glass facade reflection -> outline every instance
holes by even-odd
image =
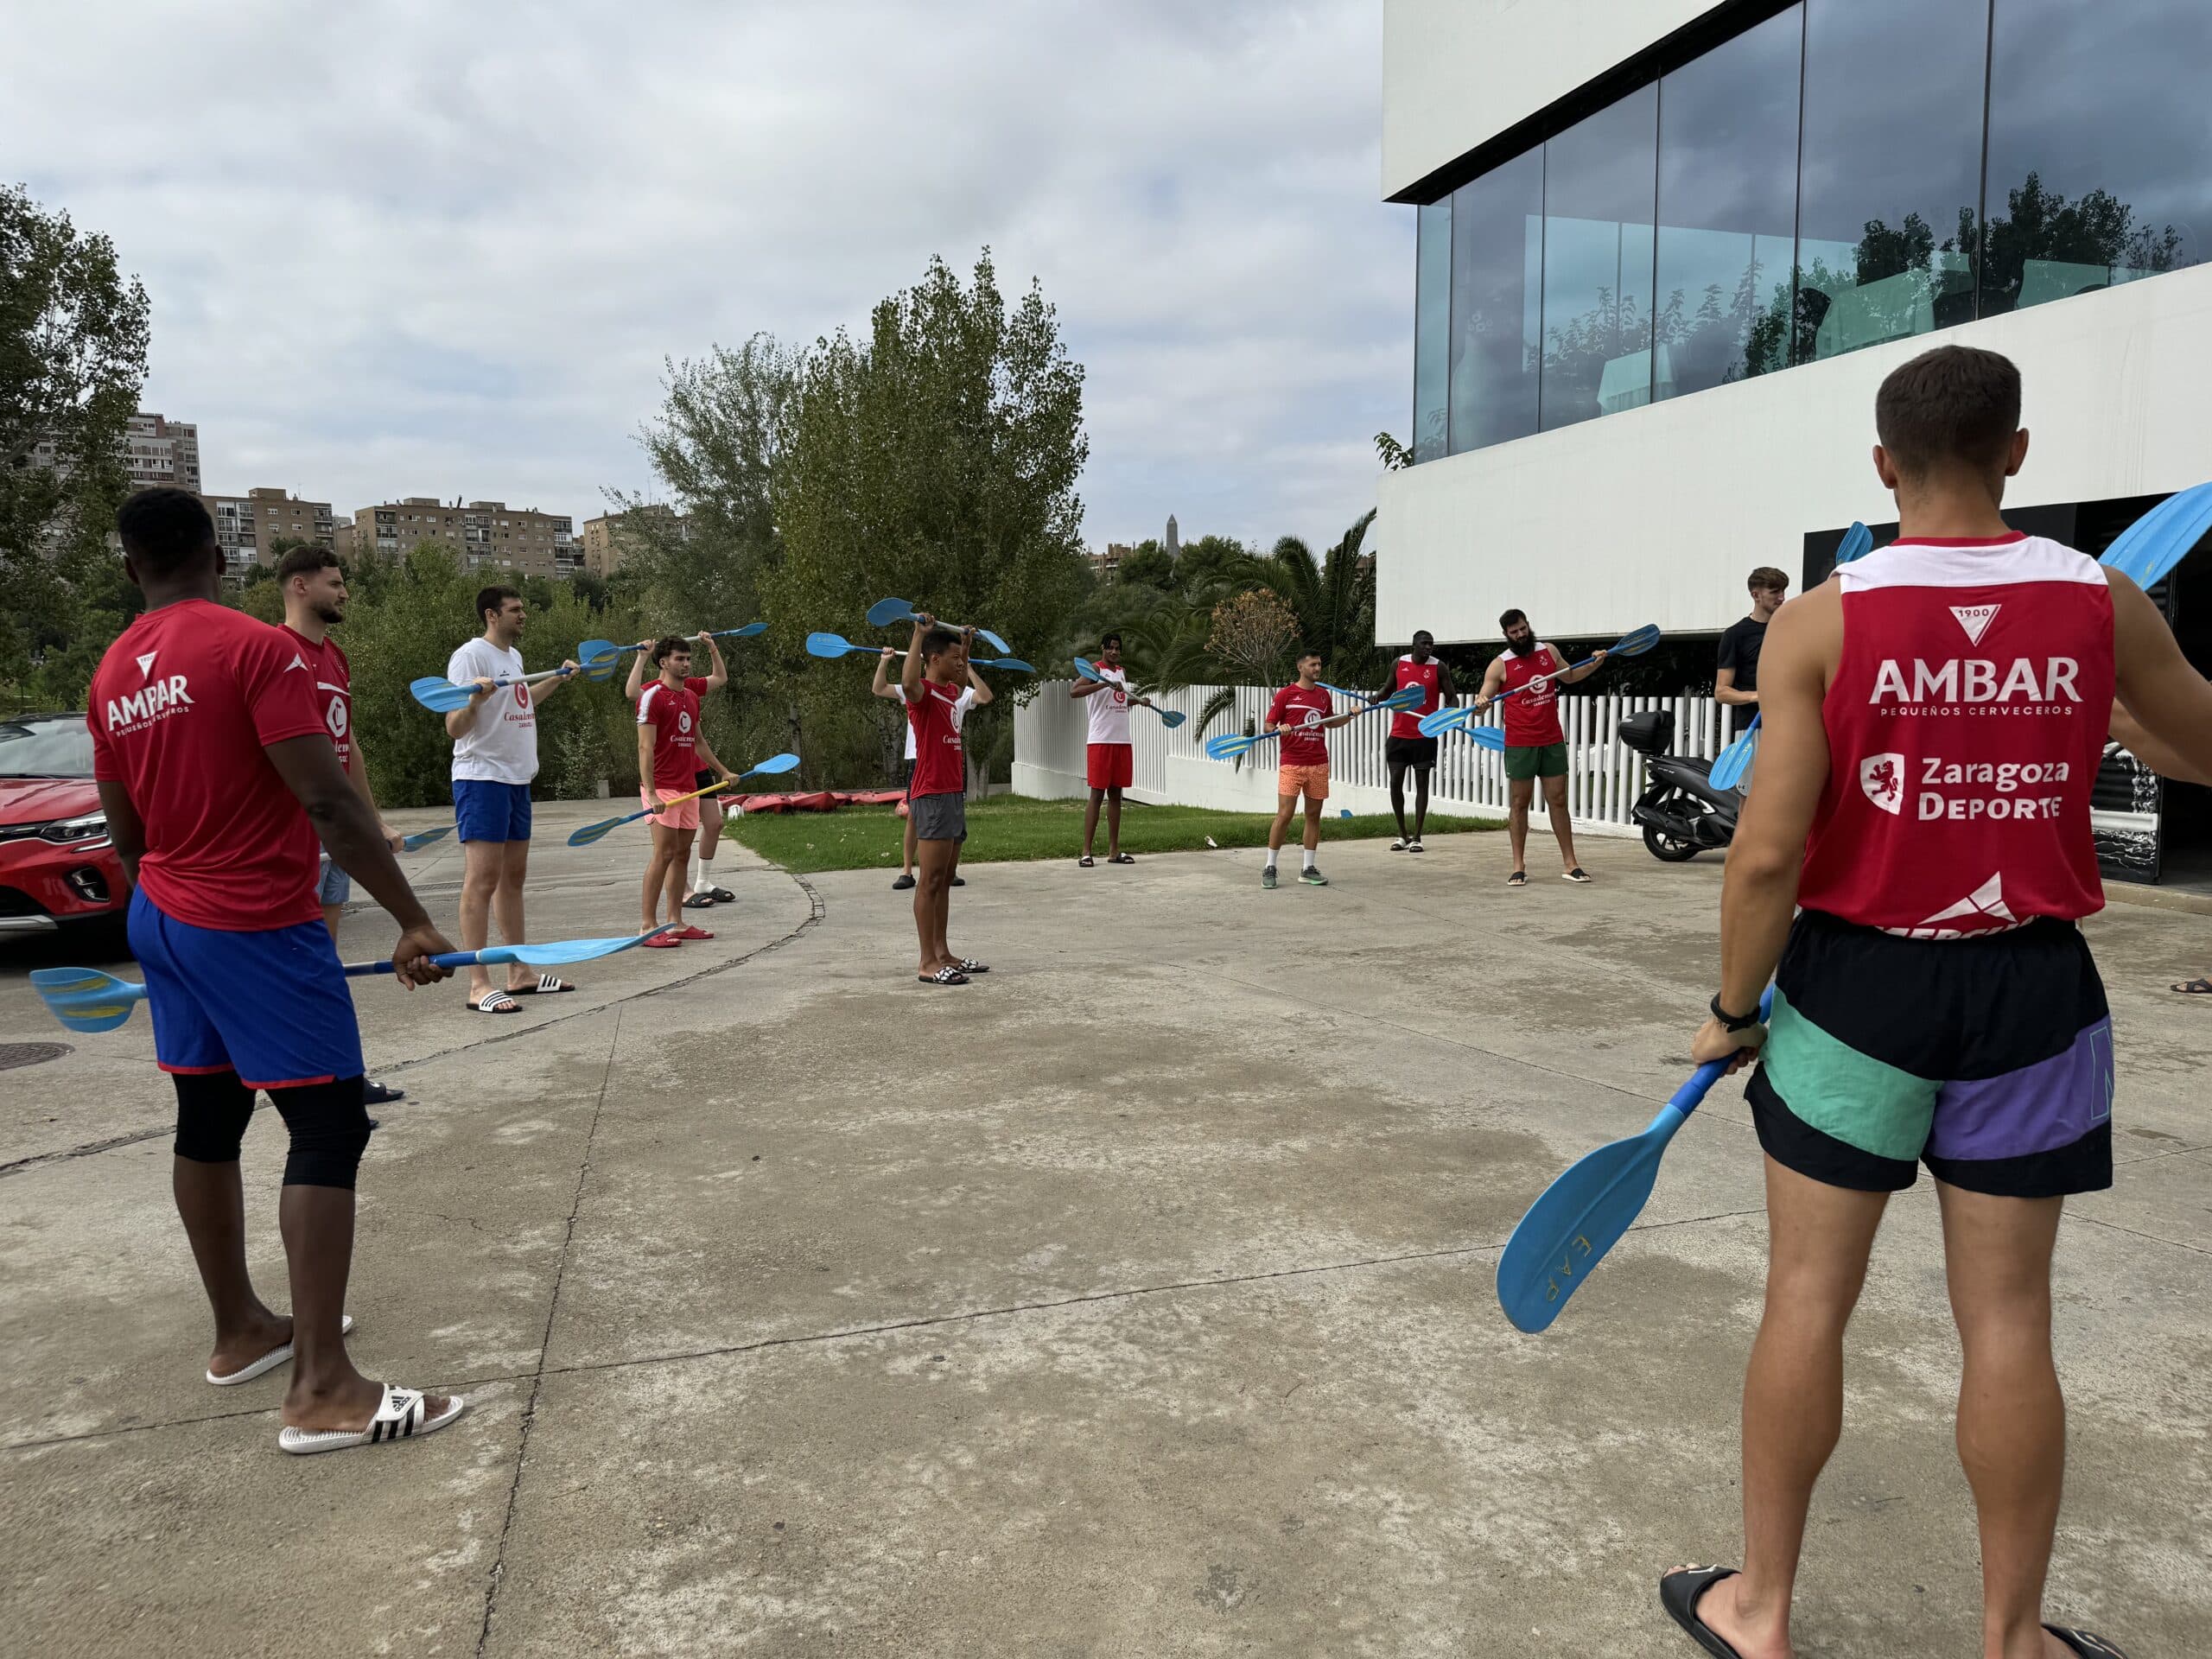
[[[2197,83],[2212,56],[2212,3],[2190,0],[1800,0],[1419,210],[1414,451],[1424,461],[2199,263],[2212,236],[2212,130]]]

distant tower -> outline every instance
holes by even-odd
[[[1166,522],[1165,541],[1165,550],[1172,560],[1179,555],[1179,543],[1177,519],[1171,514]]]

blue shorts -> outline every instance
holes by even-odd
[[[351,878],[325,852],[321,855],[317,890],[318,902],[325,906],[343,906],[351,899]]]
[[[270,931],[230,931],[195,927],[168,917],[139,888],[132,893],[128,918],[129,942],[148,985],[157,1063],[165,1072],[189,1075],[234,1071],[247,1087],[269,1089],[317,1084],[359,1076],[365,1071],[354,1009],[329,931],[320,919]]]
[[[529,785],[485,780],[456,779],[451,782],[458,836],[461,842],[528,842],[531,833],[531,804]]]

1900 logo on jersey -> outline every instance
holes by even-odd
[[[1901,814],[1904,788],[1904,754],[1893,752],[1867,757],[1860,763],[1859,776],[1862,789],[1873,804],[1891,815]]]

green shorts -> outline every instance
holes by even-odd
[[[1563,741],[1537,746],[1508,747],[1503,752],[1504,772],[1507,779],[1519,781],[1542,778],[1564,777],[1567,771],[1567,745]]]

